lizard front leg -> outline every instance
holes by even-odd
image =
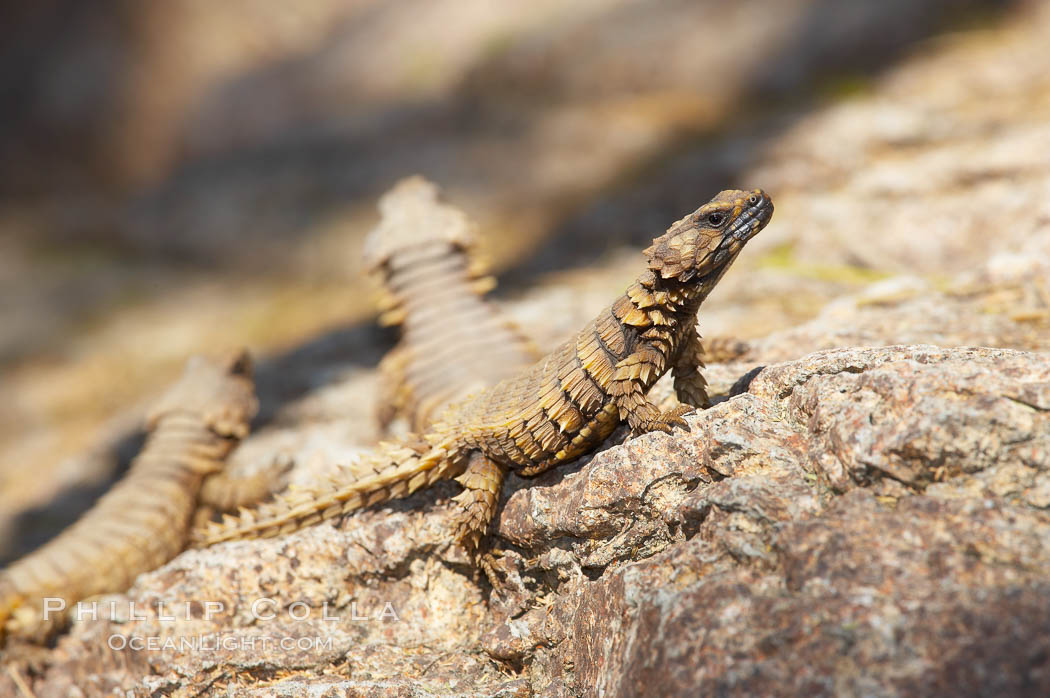
[[[454,540],[463,544],[473,555],[478,549],[482,538],[486,532],[496,512],[504,476],[504,470],[500,465],[480,452],[474,452],[469,459],[465,471],[454,479],[465,489],[452,499],[458,509],[453,521]]]
[[[681,348],[671,367],[674,389],[677,397],[683,403],[698,408],[706,408],[710,406],[709,398],[707,392],[707,384],[700,370],[704,367],[702,358],[704,351],[699,333],[694,328]]]
[[[635,435],[656,430],[670,432],[675,425],[688,430],[687,424],[681,416],[693,408],[681,405],[664,413],[646,397],[646,388],[652,375],[659,375],[662,371],[665,358],[655,350],[648,347],[629,355],[616,364],[609,387],[609,392],[619,411],[621,420],[626,421]]]

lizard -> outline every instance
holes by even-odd
[[[232,540],[278,536],[408,494],[444,479],[453,479],[464,488],[455,498],[451,540],[476,553],[496,510],[506,470],[528,478],[591,452],[625,422],[634,433],[688,426],[682,415],[707,402],[706,385],[699,369],[702,350],[696,327],[698,309],[748,241],[766,225],[774,212],[771,200],[762,190],[727,190],[673,224],[645,250],[646,268],[627,290],[578,333],[532,365],[447,407],[423,434],[384,444],[365,462],[373,471],[360,477],[337,474],[321,485],[291,491],[256,509],[247,509],[194,532],[193,546],[201,547]],[[669,370],[680,405],[664,413],[647,398],[647,391]]]
[[[125,476],[84,515],[47,544],[0,571],[0,643],[5,635],[41,642],[57,624],[54,618],[44,623],[43,604],[44,597],[62,598],[67,609],[82,599],[128,588],[139,573],[158,567],[176,556],[185,546],[194,515],[209,506],[229,510],[251,504],[269,494],[269,472],[237,479],[224,472],[225,458],[248,433],[250,422],[257,410],[249,356],[242,350],[216,360],[199,356],[190,358],[180,379],[162,395],[146,416],[147,440]]]
[[[437,186],[418,175],[403,179],[379,199],[380,222],[367,236],[364,248],[365,265],[382,289],[380,323],[401,326],[401,341],[380,363],[381,386],[378,413],[379,426],[386,432],[397,415],[403,417],[414,432],[424,429],[445,406],[475,389],[485,387],[538,358],[538,352],[514,324],[484,295],[496,285],[477,251],[474,223],[460,210],[440,200]]]

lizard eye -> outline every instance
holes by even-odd
[[[748,203],[751,205],[757,205],[759,202],[759,196],[756,194],[751,194],[748,199]]]
[[[705,217],[708,224],[714,227],[719,227],[726,221],[726,213],[719,211],[711,212]]]

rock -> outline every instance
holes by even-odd
[[[625,567],[565,598],[550,616],[564,641],[537,661],[559,679],[562,694],[662,695],[1043,695],[1050,686],[1046,553],[1047,518],[1042,513],[992,502],[962,502],[912,495],[890,508],[860,489],[837,500],[818,516],[799,521],[784,520],[770,529],[764,559],[741,557],[727,543],[739,528],[728,515],[713,517],[705,534],[646,561]]]
[[[38,696],[63,695],[76,684],[107,692],[209,685],[233,695],[261,695],[259,682],[282,695],[307,695],[307,686],[321,676],[340,695],[529,695],[683,695],[699,685],[707,692],[818,694],[1018,693],[1050,689],[1050,547],[1050,512],[1036,504],[1050,474],[1050,355],[1002,349],[898,346],[827,351],[761,369],[746,391],[689,418],[690,431],[648,434],[602,450],[586,463],[513,484],[495,532],[507,551],[498,567],[519,597],[506,605],[458,555],[440,555],[448,486],[279,539],[241,542],[185,553],[116,597],[118,619],[83,620],[58,642],[51,665],[35,687]],[[156,642],[154,651],[128,650],[124,638]],[[207,652],[179,641],[226,642]],[[134,601],[140,619],[121,608]]]

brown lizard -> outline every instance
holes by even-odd
[[[438,187],[420,176],[403,179],[380,199],[381,221],[365,241],[365,262],[383,290],[381,323],[401,325],[401,342],[380,362],[381,391],[378,415],[380,426],[386,429],[397,415],[405,418],[413,430],[421,432],[444,407],[472,391],[488,386],[538,358],[538,353],[519,330],[484,294],[495,285],[477,253],[474,225],[462,211],[440,201]]]
[[[506,468],[531,477],[592,451],[624,421],[636,433],[686,424],[681,415],[706,402],[706,385],[699,371],[700,342],[695,326],[698,309],[746,243],[769,222],[774,207],[764,192],[729,190],[675,223],[646,250],[647,269],[616,301],[575,336],[530,367],[448,407],[419,439],[384,444],[368,462],[374,472],[348,481],[337,476],[321,487],[294,491],[256,509],[194,533],[194,545],[203,546],[229,540],[280,535],[406,494],[443,479],[454,479],[465,489],[455,497],[454,539],[475,550],[495,513]],[[662,414],[645,394],[668,369],[673,373],[675,392],[685,404]]]
[[[125,476],[79,520],[46,545],[0,571],[0,641],[5,634],[39,642],[56,625],[55,618],[45,624],[42,604],[45,597],[62,598],[67,609],[84,598],[128,588],[138,574],[166,563],[183,549],[199,503],[229,510],[252,503],[269,494],[268,473],[237,480],[223,471],[225,458],[246,434],[257,407],[248,354],[239,351],[219,361],[194,356],[188,363],[182,377],[163,395],[147,416],[148,439]]]

